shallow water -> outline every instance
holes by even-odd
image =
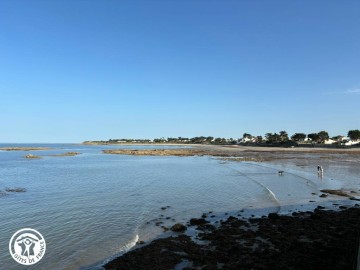
[[[55,149],[43,151],[0,151],[0,190],[10,187],[24,187],[28,191],[24,193],[13,193],[0,197],[1,218],[0,227],[0,269],[78,269],[89,265],[100,264],[103,260],[128,249],[139,239],[146,240],[157,236],[162,230],[154,224],[160,221],[167,226],[179,222],[184,222],[205,212],[212,211],[217,213],[252,208],[272,207],[279,210],[285,205],[308,203],[309,199],[321,201],[310,193],[316,193],[323,188],[332,188],[347,187],[359,190],[359,160],[340,163],[326,162],[324,178],[318,178],[312,163],[302,167],[292,161],[284,162],[261,163],[224,161],[211,157],[158,157],[111,155],[102,154],[100,150],[116,146],[92,146],[57,144],[48,146]],[[27,227],[39,230],[46,239],[47,249],[44,258],[36,265],[27,267],[17,264],[11,257],[8,251],[8,242],[15,231]],[[61,153],[69,151],[81,152],[81,155],[70,157],[51,157],[46,155]],[[41,159],[29,160],[22,157],[29,153],[40,155]],[[156,146],[121,146],[121,148],[152,148]],[[283,177],[277,174],[277,170],[285,170]],[[165,210],[160,209],[165,206],[171,206]]]

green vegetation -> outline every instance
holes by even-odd
[[[290,147],[309,144],[309,145],[322,144],[349,145],[357,144],[360,139],[360,130],[350,130],[348,133],[348,139],[344,136],[339,135],[331,138],[333,141],[328,141],[330,137],[327,131],[321,131],[317,133],[311,133],[306,135],[305,133],[295,133],[290,138],[287,132],[283,130],[277,133],[266,133],[264,138],[261,136],[254,136],[248,133],[244,133],[242,137],[237,139],[231,138],[228,139],[219,137],[215,138],[211,136],[200,136],[191,138],[183,137],[172,137],[164,138],[166,137],[156,138],[152,140],[148,139],[111,139],[107,141],[87,141],[83,144],[132,144],[136,143],[141,144],[201,144],[224,145],[231,145],[240,144],[244,145],[275,146],[281,146]],[[354,141],[350,144],[345,144],[351,140]]]
[[[348,132],[348,136],[350,139],[355,141],[360,139],[360,130],[356,129],[358,130],[351,130]]]
[[[306,135],[305,133],[295,133],[295,134],[291,136],[291,140],[295,142],[300,142],[305,140],[307,136]]]
[[[326,142],[324,141],[327,140],[329,139],[329,135],[328,132],[324,131],[320,131],[318,134],[319,138],[319,142],[322,143]]]

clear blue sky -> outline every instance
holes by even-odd
[[[76,1],[64,0],[54,1],[0,0],[0,103],[1,117],[0,142],[79,142],[87,140],[118,138],[134,138],[214,136],[239,138],[245,132],[257,135],[285,130],[291,135],[296,132],[310,133],[326,130],[333,136],[346,133],[350,129],[360,129],[360,0],[340,1],[323,0],[309,1],[211,1],[207,0],[149,1]]]

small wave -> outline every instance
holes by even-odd
[[[268,192],[274,201],[278,202],[279,204],[279,201],[276,197],[273,191],[264,185],[263,184],[264,187]]]
[[[265,189],[269,195],[269,196],[273,202],[277,205],[277,212],[279,212],[281,207],[280,201],[277,198],[272,190],[262,183],[245,175],[245,176],[253,181]]]
[[[120,247],[118,253],[102,261],[89,266],[82,267],[78,270],[105,270],[104,265],[115,259],[120,256],[124,254],[128,251],[133,247],[135,246],[139,239],[139,235],[137,234],[136,234],[133,239],[132,239],[124,245]]]
[[[136,233],[135,237],[123,246],[121,247],[119,251],[120,253],[124,253],[128,251],[133,247],[135,246],[139,239],[139,235],[137,234]]]

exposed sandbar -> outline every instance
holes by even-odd
[[[48,156],[55,157],[62,157],[71,156],[75,156],[80,154],[82,153],[76,152],[68,152],[64,153],[51,155]]]
[[[345,155],[347,155],[358,158],[360,157],[360,149],[332,149],[310,148],[289,148],[267,147],[225,146],[203,145],[194,145],[187,148],[159,149],[115,149],[103,150],[103,153],[108,154],[130,155],[143,156],[211,156],[228,158],[233,161],[252,161],[256,162],[289,159],[305,160],[309,158],[309,154],[323,155],[322,159],[335,159]]]
[[[24,158],[31,159],[40,159],[41,157],[41,156],[30,154],[26,155],[25,154]]]
[[[44,147],[1,147],[0,150],[7,151],[28,151],[45,150],[49,150],[52,148]]]
[[[129,155],[151,156],[201,156],[209,154],[205,151],[200,149],[146,149],[142,150],[130,149],[113,149],[111,150],[103,150],[103,153],[108,154]]]

